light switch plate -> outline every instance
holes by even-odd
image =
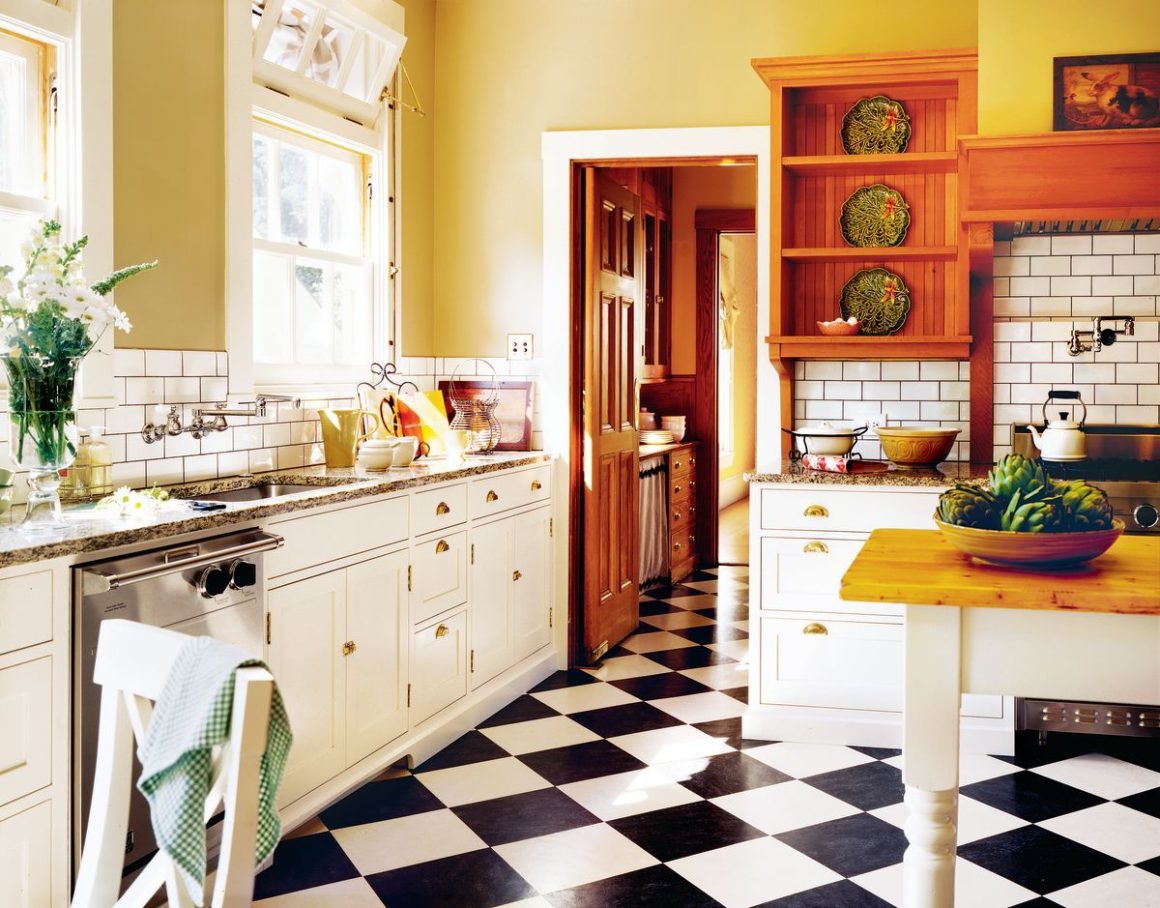
[[[509,334],[507,348],[508,352],[507,357],[510,360],[531,360],[533,357],[533,334]]]

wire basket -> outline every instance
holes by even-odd
[[[501,439],[501,426],[495,412],[499,402],[499,382],[495,367],[485,360],[462,360],[452,373],[447,392],[454,414],[450,424],[450,429],[466,431],[465,453],[488,453],[495,449]],[[468,389],[460,383],[460,370],[468,362],[484,364],[492,373],[491,387]]]

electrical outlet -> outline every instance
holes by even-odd
[[[507,357],[510,360],[531,360],[533,357],[533,334],[509,334],[507,348],[508,352]]]
[[[888,414],[885,412],[873,415],[866,418],[866,424],[869,430],[875,431],[881,426],[888,425]]]

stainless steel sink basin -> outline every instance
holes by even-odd
[[[229,490],[199,494],[195,496],[197,500],[213,501],[233,503],[242,502],[250,502],[271,499],[308,491],[316,491],[321,487],[314,485],[287,483],[263,483],[252,486]]]

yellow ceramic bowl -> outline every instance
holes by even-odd
[[[911,427],[901,426],[899,427],[878,427],[877,432],[885,456],[898,466],[905,468],[933,467],[944,460],[950,452],[959,433],[959,429],[945,428]]]
[[[1097,557],[1107,551],[1126,528],[1121,519],[1114,519],[1112,529],[1080,532],[1040,533],[1029,533],[962,527],[942,522],[936,515],[935,521],[940,530],[952,545],[971,556],[987,563],[1025,568],[1061,568],[1072,567]]]

